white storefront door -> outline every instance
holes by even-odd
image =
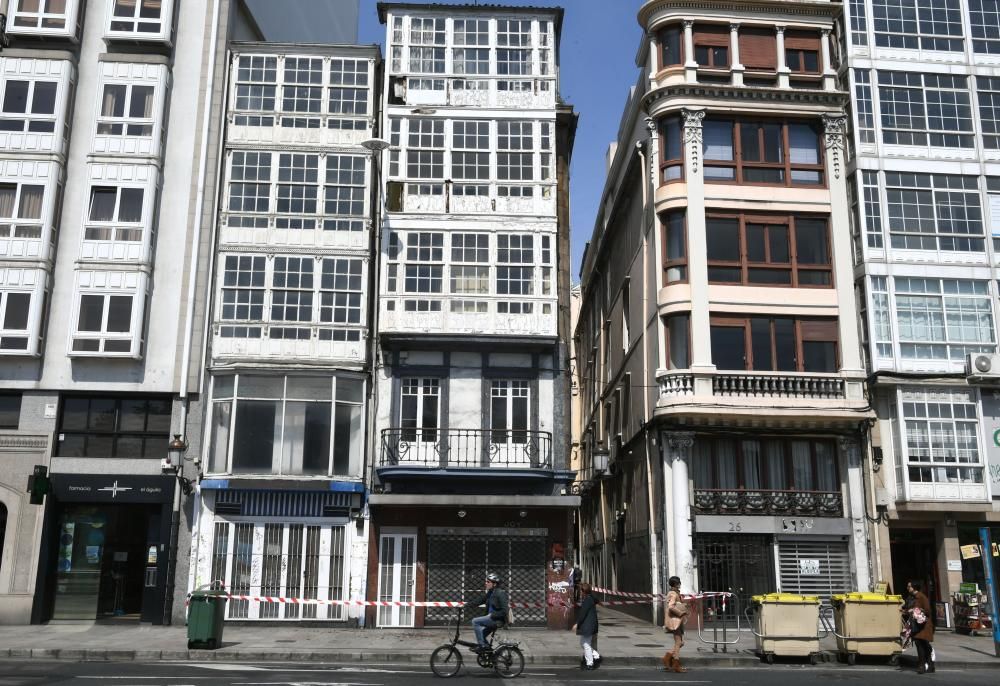
[[[383,533],[380,538],[379,551],[379,580],[378,599],[383,602],[406,603],[415,601],[416,535],[411,533]],[[382,627],[414,627],[414,607],[394,605],[379,607],[377,626]]]

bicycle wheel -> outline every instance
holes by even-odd
[[[500,677],[507,678],[517,678],[523,671],[525,663],[524,657],[520,649],[514,646],[502,646],[495,651],[493,656],[494,668],[496,672]]]
[[[448,678],[455,676],[461,668],[462,664],[462,658],[458,649],[451,645],[442,645],[433,652],[430,660],[430,664],[432,671],[437,677]]]

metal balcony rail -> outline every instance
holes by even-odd
[[[423,428],[391,428],[382,430],[380,467],[424,467],[431,469],[552,469],[552,435],[548,432],[525,430],[443,429]]]
[[[787,514],[810,515],[825,517],[843,517],[843,500],[841,492],[746,489],[694,489],[694,507],[699,514],[737,515],[782,515]]]

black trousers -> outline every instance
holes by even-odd
[[[924,639],[914,639],[913,641],[916,647],[917,655],[918,668],[923,667],[929,668],[929,667],[933,666],[932,653],[932,648],[930,642]]]

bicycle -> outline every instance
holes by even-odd
[[[501,678],[517,678],[524,669],[525,660],[518,643],[500,639],[497,645],[494,645],[495,632],[489,636],[487,649],[477,652],[477,662],[483,669],[493,669]],[[457,645],[472,648],[479,646],[476,642],[459,639],[462,623],[462,610],[460,608],[456,622],[455,634],[450,643],[444,644],[435,649],[430,658],[430,666],[436,677],[449,678],[455,676],[461,668],[464,661]]]

